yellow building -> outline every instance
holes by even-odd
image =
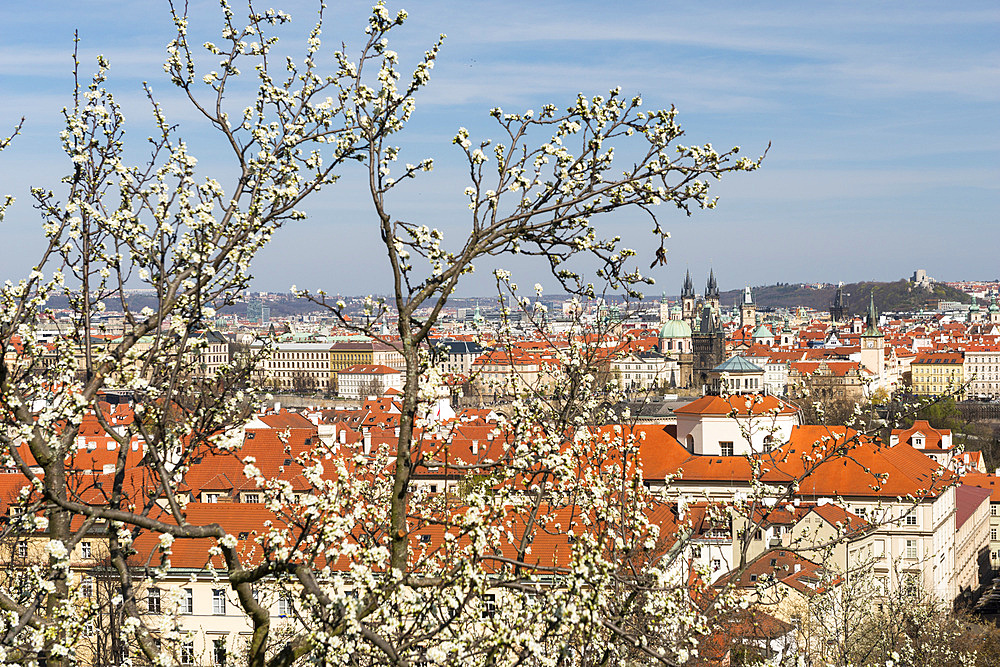
[[[913,393],[922,396],[938,396],[951,392],[958,392],[961,396],[964,379],[964,354],[959,352],[920,353],[911,363],[911,380]]]

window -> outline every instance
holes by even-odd
[[[17,543],[17,556],[20,558],[27,558],[28,553],[27,542],[22,540]]]
[[[991,541],[996,541],[997,539],[997,529],[995,528],[991,528],[990,533],[990,537]]]
[[[179,612],[185,614],[193,614],[193,589],[187,588],[182,590]]]
[[[217,503],[219,498],[220,494],[216,493],[210,493],[205,494],[204,503]]]
[[[717,559],[713,559],[711,562],[712,571],[719,571],[721,568],[721,560]]]
[[[90,541],[86,541],[81,543],[81,557],[85,559],[92,559],[92,547]]]
[[[917,519],[916,512],[915,508],[911,508],[905,515],[905,525],[909,526],[913,526],[917,525]]]
[[[218,615],[226,615],[226,604],[225,589],[213,589],[212,593],[213,605],[213,614]]]
[[[226,665],[226,642],[225,638],[215,638],[212,643],[212,650],[213,664],[218,665]]]
[[[997,505],[995,504],[991,504],[990,511],[991,516],[997,516],[998,511],[997,509]]]
[[[160,588],[153,587],[147,590],[147,609],[149,613],[157,614],[161,613],[161,605]]]
[[[245,493],[245,503],[260,503],[260,497],[259,493]]]
[[[917,540],[913,539],[907,539],[905,543],[906,546],[905,551],[905,558],[910,559],[916,559],[918,556]]]
[[[292,602],[290,597],[286,594],[282,594],[278,600],[278,615],[282,617],[290,616],[292,611]]]
[[[498,608],[496,603],[495,594],[483,594],[481,613],[482,618],[493,618],[495,615]]]
[[[192,641],[187,641],[182,644],[180,650],[180,663],[184,665],[189,665],[194,664],[194,645]]]
[[[733,456],[734,450],[733,446],[733,442],[730,441],[726,442],[720,442],[721,456]]]
[[[84,577],[81,582],[80,589],[82,597],[87,598],[94,598],[94,580],[90,577]]]

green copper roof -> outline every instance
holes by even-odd
[[[867,318],[867,326],[865,332],[861,335],[870,337],[873,336],[881,336],[881,332],[877,329],[877,316],[874,303],[874,295],[872,291],[870,298],[870,303]]]
[[[712,372],[727,373],[762,373],[763,369],[744,358],[739,356],[735,356],[712,369]]]
[[[660,333],[660,339],[681,338],[690,338],[692,335],[691,327],[688,323],[682,320],[667,320],[662,326]]]

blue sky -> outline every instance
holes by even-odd
[[[663,225],[672,232],[667,267],[655,269],[656,292],[677,293],[685,268],[690,268],[699,288],[712,265],[723,289],[777,282],[900,279],[919,267],[944,280],[997,278],[1000,218],[1000,4],[968,1],[951,10],[938,2],[879,3],[449,2],[391,3],[411,14],[393,46],[405,59],[423,51],[441,31],[449,36],[402,144],[406,162],[434,156],[437,168],[392,201],[396,215],[442,228],[449,236],[460,237],[467,212],[460,157],[449,140],[460,125],[480,136],[489,131],[489,107],[519,110],[551,102],[564,107],[579,93],[598,94],[620,85],[626,93],[641,93],[647,106],[677,106],[689,143],[737,144],[752,155],[772,146],[761,171],[732,178],[718,186],[719,208],[687,218],[663,209]],[[41,233],[27,193],[31,184],[55,188],[68,163],[59,150],[60,108],[70,102],[72,33],[79,28],[85,72],[98,52],[112,60],[111,86],[122,102],[138,144],[149,131],[140,82],[150,81],[206,170],[224,170],[222,158],[191,112],[172,96],[160,65],[171,28],[165,2],[125,0],[50,1],[2,4],[0,20],[0,129],[27,115],[25,135],[0,158],[0,190],[17,195],[19,202],[0,229],[0,278],[15,279],[29,270]],[[283,230],[254,266],[258,289],[283,290],[292,285],[350,293],[386,290],[376,233],[358,174],[346,174],[342,185],[307,208],[312,219]],[[357,44],[369,4],[333,4],[323,38]],[[648,247],[647,223],[636,214],[608,220],[634,248]],[[192,31],[207,39],[219,19],[212,2],[191,1]],[[536,264],[511,262],[520,283],[553,286]],[[316,3],[296,0],[282,4],[305,30]],[[483,264],[460,291],[469,294],[489,292],[488,267]]]

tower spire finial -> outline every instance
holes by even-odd
[[[876,336],[880,335],[877,326],[878,318],[874,302],[874,294],[873,291],[870,295],[870,302],[867,317],[867,327],[865,333],[866,336]]]

